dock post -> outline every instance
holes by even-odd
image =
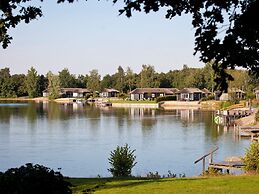
[[[211,153],[210,156],[209,160],[209,164],[213,163],[213,153]]]
[[[205,157],[203,157],[203,175],[205,172]]]

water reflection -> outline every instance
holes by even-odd
[[[0,171],[29,162],[35,162],[47,165],[53,168],[58,167],[62,167],[64,174],[71,176],[96,176],[98,173],[105,177],[109,175],[107,171],[108,165],[107,159],[111,150],[117,146],[127,143],[136,150],[138,163],[133,173],[142,175],[151,171],[157,171],[161,174],[165,173],[169,170],[175,173],[184,173],[188,175],[199,175],[201,166],[193,166],[194,160],[208,151],[211,147],[219,146],[220,150],[215,157],[221,160],[225,157],[231,155],[241,155],[249,141],[236,139],[232,129],[224,129],[218,126],[213,123],[213,112],[192,109],[178,110],[147,109],[141,108],[113,108],[109,107],[101,108],[97,108],[93,105],[75,104],[40,103],[26,102],[27,106],[0,106]]]

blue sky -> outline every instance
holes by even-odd
[[[168,20],[164,18],[165,11],[150,14],[138,13],[136,11],[130,19],[123,15],[118,16],[118,11],[123,5],[113,5],[111,1],[102,1],[90,0],[87,2],[83,1],[70,4],[56,4],[55,1],[46,1],[41,4],[44,16],[28,24],[19,24],[18,27],[10,31],[13,38],[12,44],[5,50],[0,49],[0,68],[9,67],[12,74],[17,73],[26,73],[28,69],[32,66],[41,74],[45,74],[50,70],[56,73],[64,68],[68,68],[72,74],[88,74],[91,69],[98,69],[100,74],[102,75],[115,73],[119,65],[126,69],[127,66],[131,67],[135,72],[140,72],[142,64],[148,64],[153,65],[158,72],[165,72],[175,69],[181,69],[184,63],[191,67],[201,67],[204,65],[199,61],[198,56],[193,56],[194,40],[194,30],[191,24],[191,18],[187,16],[178,17],[172,20]]]

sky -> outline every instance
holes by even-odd
[[[125,69],[129,67],[135,72],[139,72],[144,64],[149,65],[153,65],[156,71],[161,72],[168,72],[169,70],[180,69],[185,63],[190,67],[201,67],[204,65],[199,60],[199,56],[193,56],[194,48],[194,30],[191,24],[191,17],[187,16],[183,16],[168,20],[164,17],[165,13],[164,11],[148,14],[134,12],[132,17],[128,18],[124,15],[119,15],[118,10],[123,7],[122,3],[113,5],[112,1],[105,1],[89,0],[76,2],[72,4],[67,3],[63,4],[56,4],[56,1],[47,1],[40,3],[44,16],[28,24],[19,24],[16,28],[9,31],[13,38],[12,42],[7,49],[0,48],[0,68],[9,67],[12,74],[19,73],[26,73],[29,68],[33,66],[39,74],[45,74],[49,71],[56,73],[67,67],[72,74],[88,74],[92,69],[97,69],[102,76],[115,73],[119,65]]]

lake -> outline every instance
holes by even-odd
[[[17,167],[26,163],[37,163],[50,167],[56,171],[60,168],[63,175],[75,177],[84,177],[111,176],[107,170],[109,167],[108,158],[111,151],[115,149],[117,145],[123,146],[127,143],[132,149],[136,149],[136,157],[137,164],[134,168],[132,174],[136,176],[144,176],[148,173],[158,171],[159,174],[166,175],[169,169],[172,173],[181,174],[186,174],[186,176],[195,176],[200,174],[202,169],[202,163],[194,164],[194,161],[212,149],[218,146],[219,150],[214,154],[214,160],[220,161],[229,156],[242,156],[250,143],[250,139],[238,139],[235,135],[232,129],[228,129],[214,124],[213,119],[214,115],[213,111],[187,109],[179,110],[148,109],[140,108],[97,108],[94,106],[79,104],[72,104],[68,105],[52,103],[17,102],[19,103],[2,102],[0,105],[0,171],[4,171],[12,167]]]

